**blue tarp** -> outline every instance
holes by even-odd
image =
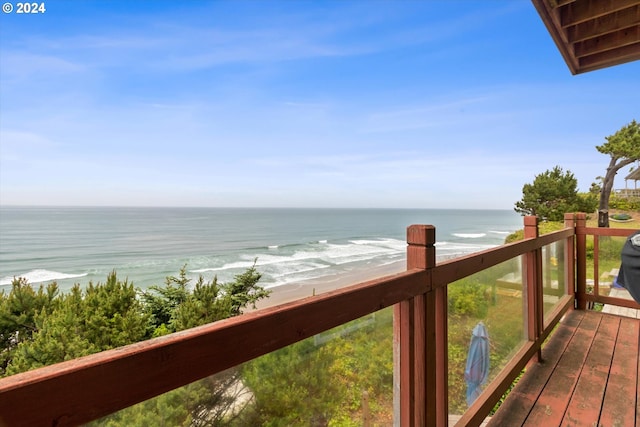
[[[474,328],[472,332],[465,371],[465,380],[467,384],[467,391],[466,396],[467,404],[470,406],[480,394],[482,390],[480,386],[486,382],[489,372],[490,359],[489,346],[489,334],[484,324],[480,321]]]

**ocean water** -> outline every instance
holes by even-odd
[[[32,285],[56,281],[64,291],[77,283],[104,282],[109,272],[115,270],[120,278],[127,278],[140,288],[162,284],[167,276],[175,276],[184,264],[191,278],[202,275],[208,280],[215,276],[225,283],[255,263],[265,287],[272,287],[403,261],[406,256],[406,227],[412,224],[431,224],[436,226],[436,252],[439,259],[459,256],[499,245],[510,232],[522,228],[522,218],[511,210],[328,209],[196,208],[62,207],[0,207],[0,290],[9,288],[14,277],[26,277]]]

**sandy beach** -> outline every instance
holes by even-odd
[[[272,292],[268,298],[257,303],[256,306],[258,309],[276,306],[300,299],[328,292],[333,290],[371,280],[399,273],[406,270],[406,261],[400,261],[383,265],[374,265],[366,269],[358,269],[351,272],[341,273],[308,280],[290,284],[282,285],[269,288]]]

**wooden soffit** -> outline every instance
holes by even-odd
[[[608,67],[640,59],[640,0],[532,0],[545,25],[573,74],[577,74]]]

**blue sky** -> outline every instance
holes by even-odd
[[[573,77],[530,1],[218,1],[46,1],[44,15],[0,15],[0,205],[263,206],[304,207],[510,208],[522,197],[522,186],[556,164],[574,173],[583,191],[605,171],[609,158],[594,149],[609,135],[639,116],[640,61]],[[624,169],[616,179],[616,188],[624,188]]]

